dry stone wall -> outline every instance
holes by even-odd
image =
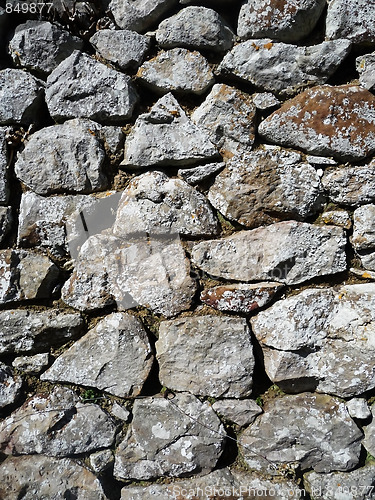
[[[6,500],[70,499],[93,500],[308,498],[315,500],[357,500],[375,498],[375,99],[375,0],[112,0],[32,2],[28,0],[9,0],[0,4],[0,498]]]

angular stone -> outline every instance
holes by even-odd
[[[360,278],[366,279],[370,279],[375,280],[375,272],[369,271],[368,270],[364,271],[363,269],[355,268],[350,268],[350,272],[359,277]]]
[[[104,447],[110,447],[115,440],[116,427],[112,419],[96,404],[82,404],[72,390],[61,387],[55,387],[50,395],[44,394],[38,394],[29,399],[18,409],[0,423],[0,450],[7,455],[34,454],[44,454],[59,457],[84,453]]]
[[[373,90],[375,85],[375,52],[370,54],[365,54],[356,58],[356,69],[359,74],[359,81],[361,86],[369,90]]]
[[[365,158],[375,151],[375,98],[370,92],[356,85],[343,85],[335,87],[326,85],[307,90],[289,101],[263,121],[258,128],[260,135],[271,142],[285,146],[301,148],[312,154],[331,156],[346,161],[355,161]]]
[[[208,133],[211,141],[220,149],[223,156],[231,157],[233,154],[242,153],[251,149],[255,139],[255,108],[251,96],[233,87],[223,84],[216,84],[202,105],[196,109],[192,115],[192,121]]]
[[[358,464],[361,448],[362,433],[348,414],[345,403],[330,396],[316,394],[305,393],[296,395],[277,398],[269,402],[262,415],[257,418],[253,424],[244,431],[240,438],[240,449],[248,468],[274,475],[286,465],[290,468],[298,466],[303,470],[312,468],[317,472],[330,472],[334,470],[345,471],[352,469]]]
[[[374,220],[375,212],[375,205],[371,204],[369,205],[365,205],[356,209],[353,214],[353,235],[351,241],[354,248],[361,260],[363,267],[373,271],[375,270],[375,224]]]
[[[22,309],[0,311],[0,353],[31,353],[46,350],[52,345],[61,345],[79,336],[82,331],[84,324],[83,320],[80,314],[76,313],[63,313],[56,309],[41,311],[29,311]]]
[[[144,31],[158,21],[160,17],[177,3],[177,0],[138,0],[136,3],[131,0],[111,0],[109,4],[108,9],[112,14],[118,26],[123,29],[127,29],[137,31]]]
[[[170,166],[176,166],[196,164],[200,161],[213,159],[219,154],[209,139],[208,135],[192,123],[172,94],[168,94],[163,97],[151,108],[150,112],[139,116],[126,140],[124,154],[124,160],[121,165],[127,167]]]
[[[225,438],[225,432],[223,426],[207,401],[203,403],[198,399],[190,394],[180,393],[171,400],[160,397],[153,397],[135,400],[133,412],[133,419],[127,435],[117,448],[115,457],[114,476],[121,480],[133,479],[145,480],[162,476],[177,477],[210,472],[215,466],[222,452]]]
[[[22,250],[17,250],[8,249],[4,250],[0,250],[0,303],[2,304],[11,302],[44,298],[49,298],[53,290],[57,284],[59,273],[58,267],[46,256]]]
[[[374,202],[375,200],[375,159],[365,165],[347,166],[343,166],[325,171],[322,180],[322,184],[331,201],[339,204],[353,206]]]
[[[375,414],[375,409],[372,405],[371,410],[372,418],[371,423],[363,428],[365,436],[363,441],[363,445],[368,452],[373,456],[375,455],[375,431],[374,433],[375,426],[375,422],[374,418]]]
[[[39,353],[41,354],[36,354],[32,356],[22,356],[15,358],[13,362],[12,361],[12,366],[18,370],[22,371],[29,374],[37,374],[44,370],[48,366],[49,362],[49,353]]]
[[[162,322],[159,329],[159,337],[156,343],[156,354],[159,365],[159,375],[161,383],[169,388],[179,391],[187,391],[196,395],[216,397],[245,397],[251,394],[254,359],[250,332],[244,319],[221,316],[206,316],[191,317]]]
[[[313,165],[324,166],[328,166],[337,165],[337,163],[333,158],[329,158],[320,156],[310,155],[306,155],[306,161],[311,164]]]
[[[9,43],[9,52],[15,65],[46,75],[50,73],[54,69],[75,50],[81,50],[83,46],[83,42],[80,38],[71,35],[68,31],[61,29],[58,25],[45,21],[28,20],[26,23],[18,25],[12,38]]]
[[[175,48],[170,50],[159,53],[156,57],[145,62],[139,69],[136,76],[141,81],[148,87],[155,92],[164,94],[171,91],[183,93],[203,94],[214,82],[214,76],[206,59],[197,51],[192,51],[182,48]]]
[[[270,37],[285,42],[296,42],[307,36],[314,28],[325,6],[325,0],[303,0],[297,2],[293,0],[282,0],[278,2],[273,2],[269,0],[246,0],[242,5],[239,15],[237,33],[241,38],[265,38]]]
[[[0,362],[0,408],[4,408],[6,406],[15,402],[19,395],[22,384],[22,379],[18,376],[14,374],[11,368],[4,363]]]
[[[147,335],[140,321],[136,318],[125,313],[113,313],[103,319],[83,337],[76,342],[58,358],[48,370],[41,376],[41,380],[56,382],[69,382],[75,384],[94,387],[120,397],[134,397],[139,395],[152,367],[153,359],[151,348]]]
[[[351,285],[344,285],[338,288],[313,288],[307,289],[298,294],[277,302],[265,311],[261,312],[251,320],[252,329],[263,350],[265,368],[268,376],[284,390],[290,392],[297,392],[303,390],[314,390],[318,392],[334,394],[340,397],[351,397],[359,395],[375,387],[375,366],[373,362],[375,347],[372,337],[375,325],[375,283],[370,283]]]
[[[345,249],[346,239],[341,228],[331,226],[320,226],[292,221],[286,221],[248,231],[241,231],[222,239],[206,241],[196,244],[192,251],[192,262],[208,274],[231,280],[247,281],[260,280],[275,280],[288,284],[297,284],[308,280],[314,277],[338,273],[346,270],[346,258]]]
[[[120,200],[113,229],[113,233],[117,236],[124,237],[128,234],[147,233],[154,234],[177,233],[187,236],[207,236],[219,234],[219,226],[217,218],[207,199],[199,192],[180,179],[172,179],[163,173],[155,171],[135,177],[124,191]]]
[[[314,500],[335,500],[341,498],[347,500],[365,500],[374,498],[375,474],[375,464],[369,462],[365,466],[350,472],[335,472],[327,474],[320,474],[312,471],[303,475],[305,490],[311,494]]]
[[[321,208],[324,199],[319,177],[314,167],[304,162],[299,153],[293,152],[276,147],[270,146],[241,156],[235,156],[227,163],[226,167],[216,178],[209,190],[208,197],[212,205],[230,220],[238,222],[249,229],[293,218],[303,220],[315,213]]]
[[[13,220],[12,215],[12,207],[0,207],[0,244],[3,244],[11,228],[12,220]]]
[[[278,291],[284,287],[281,283],[263,282],[264,283],[250,284],[243,283],[233,284],[228,284],[203,290],[200,296],[201,301],[214,308],[221,311],[248,314],[265,305],[270,302]]]
[[[114,461],[113,454],[111,450],[107,449],[108,450],[102,450],[97,452],[90,455],[89,460],[91,469],[97,474],[99,474],[106,470],[113,465]]]
[[[38,194],[44,195],[66,191],[87,193],[102,189],[107,182],[102,170],[105,154],[100,141],[90,127],[90,122],[85,120],[73,120],[60,125],[55,125],[41,129],[32,135],[25,148],[19,156],[15,165],[15,171],[18,178],[30,188]]]
[[[71,118],[84,117],[107,123],[118,123],[130,118],[138,98],[135,88],[129,77],[97,61],[93,58],[79,51],[75,51],[66,59],[47,77],[46,101],[51,116],[57,121],[63,121]]]
[[[318,45],[300,46],[275,42],[267,38],[261,38],[244,42],[237,45],[225,56],[219,67],[221,74],[234,76],[252,84],[260,89],[281,94],[294,94],[302,88],[307,86],[323,84],[330,78],[350,52],[351,44],[348,40],[326,41]],[[275,72],[275,68],[281,66],[279,70]]]
[[[75,500],[106,500],[100,481],[88,468],[69,458],[59,459],[41,455],[34,455],[30,456],[8,457],[0,466],[0,496],[12,500],[22,497],[26,500],[40,498],[57,499],[70,498],[73,493]]]
[[[5,205],[8,203],[9,195],[8,164],[8,155],[6,143],[6,138],[8,130],[8,127],[0,127],[0,205]]]
[[[199,50],[209,50],[215,52],[225,52],[232,48],[234,40],[234,34],[231,28],[221,17],[216,11],[205,7],[195,6],[191,6],[181,10],[175,15],[161,22],[156,32],[156,42],[163,48],[184,47]]]
[[[204,181],[220,172],[225,166],[224,161],[219,163],[213,163],[202,166],[195,167],[186,169],[179,169],[177,173],[178,177],[179,177],[186,182],[191,185],[196,185]]]
[[[375,43],[375,27],[373,21],[375,13],[375,5],[373,1],[357,0],[354,5],[350,0],[333,0],[328,3],[328,8],[326,20],[326,35],[327,39],[347,38],[355,43]]]
[[[45,83],[24,71],[17,69],[10,69],[8,68],[0,71],[0,100],[1,104],[0,111],[0,124],[4,124],[29,125],[38,121],[43,102]],[[13,91],[17,88],[17,92]]]
[[[119,66],[122,70],[138,68],[142,62],[150,46],[150,38],[130,30],[118,30],[105,29],[97,31],[90,39],[90,42],[96,50],[98,55],[107,60]]]
[[[279,100],[272,93],[268,92],[262,92],[260,93],[256,93],[252,95],[254,106],[255,104],[256,108],[262,111],[271,109],[277,107],[281,104]]]
[[[117,418],[126,422],[128,422],[131,414],[128,410],[119,404],[115,401],[110,412],[113,416]]]
[[[334,210],[330,211],[325,211],[321,216],[324,223],[331,225],[335,225],[349,230],[352,226],[352,222],[350,216],[348,212],[343,210]]]
[[[262,409],[252,400],[248,399],[248,400],[227,399],[225,400],[220,400],[215,402],[212,406],[215,411],[224,417],[224,418],[233,422],[237,425],[242,427],[251,424],[255,420],[256,416],[262,413]]]
[[[346,405],[349,413],[352,418],[355,418],[365,420],[372,416],[371,411],[367,403],[366,399],[362,398],[354,398],[346,402]]]

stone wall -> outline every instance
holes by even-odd
[[[374,0],[244,0],[125,0],[37,3],[8,0],[0,9],[0,499],[127,499],[260,498],[375,499],[375,419],[375,196],[375,26]]]

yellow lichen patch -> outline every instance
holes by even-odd
[[[267,42],[269,43],[266,43],[263,47],[268,50],[269,50],[273,47],[273,43],[271,42]]]
[[[370,273],[366,272],[365,271],[362,275],[362,278],[372,278],[372,275]]]

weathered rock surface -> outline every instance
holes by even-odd
[[[364,165],[349,166],[347,165],[325,171],[322,180],[322,184],[331,201],[341,204],[352,206],[370,203],[375,201],[375,161],[374,160]]]
[[[52,292],[56,286],[59,274],[59,270],[55,264],[46,256],[22,250],[5,249],[0,251],[0,303],[4,303],[50,297]]]
[[[166,93],[171,91],[183,93],[203,94],[214,82],[214,76],[206,59],[197,51],[190,51],[184,48],[175,48],[170,50],[159,53],[156,57],[145,62],[139,69],[136,76],[146,85],[152,90],[158,93]]]
[[[194,186],[204,181],[220,172],[225,166],[225,162],[220,162],[216,163],[212,163],[202,166],[195,167],[186,169],[179,169],[176,175],[189,184]]]
[[[253,102],[257,109],[261,110],[262,111],[267,110],[271,110],[271,109],[279,106],[280,105],[280,101],[279,100],[275,95],[270,92],[259,92],[261,93],[256,93],[252,95]]]
[[[0,312],[0,353],[20,353],[25,352],[29,353],[41,351],[48,349],[52,345],[61,345],[79,336],[83,328],[83,320],[79,313],[63,313],[55,309],[43,311],[31,311],[16,309],[14,310],[6,310]]]
[[[301,148],[312,154],[331,156],[347,161],[354,161],[362,159],[370,155],[375,149],[375,98],[370,92],[355,85],[343,85],[335,87],[326,85],[307,90],[286,103],[278,110],[273,113],[261,123],[258,130],[262,137],[272,142],[286,146]]]
[[[371,410],[372,416],[372,420],[370,424],[368,426],[364,427],[364,431],[365,437],[363,441],[363,445],[370,454],[373,455],[375,454],[375,432],[374,434],[375,424],[374,416],[375,414],[375,409],[372,405]]]
[[[348,212],[344,210],[330,210],[323,212],[322,217],[323,222],[330,225],[335,225],[349,230],[352,226],[351,218]]]
[[[6,144],[6,135],[9,127],[0,127],[0,205],[5,205],[8,203],[9,195],[8,164],[8,156]]]
[[[113,454],[111,450],[107,449],[108,450],[102,450],[94,453],[90,455],[89,460],[91,469],[97,474],[101,473],[113,465],[114,461]]]
[[[21,70],[8,68],[0,71],[0,124],[16,124],[29,125],[38,121],[44,97],[44,82]]]
[[[314,500],[336,500],[340,498],[347,500],[365,500],[375,498],[374,490],[375,482],[374,476],[375,472],[375,464],[371,463],[353,471],[347,472],[335,472],[327,474],[321,474],[314,472],[309,472],[304,475],[304,484],[307,491]]]
[[[130,30],[118,30],[104,29],[98,31],[90,38],[90,42],[96,50],[98,55],[107,60],[117,65],[123,70],[130,68],[137,68],[142,62],[150,46],[150,38]]]
[[[155,171],[143,174],[134,178],[123,193],[119,204],[113,229],[114,234],[120,237],[124,237],[128,234],[146,233],[155,234],[162,234],[177,233],[187,236],[207,236],[219,234],[219,225],[215,214],[207,199],[199,192],[180,179],[172,179],[161,172]]]
[[[14,403],[19,395],[22,384],[22,379],[18,376],[14,374],[11,368],[4,363],[0,362],[0,408],[3,408],[8,405]]]
[[[178,319],[161,323],[159,330],[159,338],[156,344],[156,354],[159,365],[159,375],[161,383],[169,388],[179,391],[187,391],[196,395],[216,397],[245,397],[251,394],[254,359],[250,333],[245,320],[241,318],[208,315]]]
[[[264,283],[250,284],[243,283],[235,284],[229,284],[218,286],[208,289],[202,291],[200,297],[201,301],[212,307],[221,311],[247,314],[265,305],[270,302],[278,291],[284,287],[281,283],[263,282]]]
[[[346,242],[342,229],[332,226],[318,226],[300,222],[286,221],[248,231],[241,231],[222,239],[206,241],[196,244],[192,251],[192,262],[210,275],[221,277],[230,280],[248,281],[257,280],[275,280],[288,284],[300,283],[314,277],[341,272],[346,269],[346,257],[344,249]]]
[[[16,66],[20,66],[40,73],[44,75],[48,74],[54,69],[75,50],[80,50],[83,45],[82,40],[56,25],[46,21],[42,21],[28,20],[26,23],[18,25],[12,38],[9,43],[9,52]]]
[[[12,213],[12,208],[10,207],[0,207],[0,244],[3,244],[11,228],[12,220],[13,220]]]
[[[37,374],[44,370],[48,366],[49,362],[49,353],[40,353],[32,356],[20,356],[14,359],[12,366],[17,369],[29,374]]]
[[[37,498],[46,498],[60,500],[68,498],[73,494],[76,500],[103,500],[107,498],[104,493],[100,482],[94,474],[84,466],[69,458],[59,459],[41,455],[10,457],[0,465],[0,496],[11,500],[15,500],[21,497],[25,500],[33,500]]]
[[[104,150],[99,139],[90,127],[90,121],[77,119],[59,125],[55,125],[41,129],[32,135],[25,148],[19,156],[15,166],[15,171],[18,178],[38,194],[45,195],[64,191],[73,192],[92,192],[104,188],[107,181],[102,171],[102,167],[105,155]]]
[[[208,193],[208,197],[212,205],[230,220],[238,222],[246,227],[252,228],[292,218],[303,220],[320,209],[324,199],[319,177],[314,167],[303,161],[299,153],[293,152],[270,146],[244,155],[240,157],[236,156],[229,160],[224,170],[217,176]]]
[[[18,409],[0,423],[0,450],[7,455],[42,454],[61,457],[83,453],[103,447],[110,447],[114,442],[116,427],[112,419],[97,404],[82,404],[72,390],[61,387],[55,387],[50,395],[40,394],[34,396],[27,401]]]
[[[244,431],[240,438],[240,447],[245,461],[250,468],[271,474],[278,474],[272,465],[281,468],[287,464],[291,467],[299,465],[302,470],[313,468],[317,472],[345,471],[350,470],[358,464],[361,445],[362,433],[348,414],[345,404],[339,400],[326,395],[304,393],[299,395],[287,396],[270,401],[263,414],[258,417],[253,424]]]
[[[359,81],[361,86],[369,90],[373,90],[375,85],[375,53],[365,54],[356,58],[356,69],[359,74]]]
[[[366,399],[362,398],[354,398],[346,402],[347,409],[351,417],[354,418],[365,420],[372,416],[371,411],[367,403]]]
[[[241,400],[233,399],[228,399],[224,400],[220,400],[215,402],[212,406],[215,411],[226,419],[231,421],[240,426],[246,426],[250,424],[255,420],[256,416],[262,413],[262,409],[252,400],[248,399]]]
[[[242,153],[251,149],[255,139],[255,108],[251,96],[233,87],[223,84],[216,84],[204,102],[196,109],[192,115],[192,121],[207,132],[211,141],[220,149],[223,156],[228,157],[238,153]]]
[[[133,418],[129,432],[116,450],[114,470],[115,477],[122,480],[131,478],[144,480],[161,476],[168,476],[175,477],[192,475],[196,473],[208,473],[214,468],[222,452],[225,435],[223,426],[211,407],[207,402],[203,403],[189,393],[178,394],[171,400],[159,397],[152,397],[144,399],[137,399],[134,404]],[[198,424],[195,419],[199,419],[203,425]]]
[[[285,42],[295,42],[307,36],[314,28],[325,6],[325,0],[305,0],[301,1],[289,0],[283,0],[279,2],[272,2],[272,0],[246,0],[243,4],[240,11],[238,23],[237,34],[243,38],[265,38],[270,37]]]
[[[375,4],[373,1],[359,0],[354,3],[349,0],[333,0],[328,3],[328,8],[326,22],[326,37],[329,39],[346,38],[356,43],[375,43],[375,29],[373,21],[375,10]]]
[[[144,31],[158,21],[161,16],[177,3],[177,0],[142,0],[135,2],[131,0],[111,0],[108,7],[114,18],[118,26],[123,29],[127,29],[137,31]]]
[[[198,50],[209,50],[215,52],[224,52],[232,48],[234,40],[234,34],[231,28],[221,17],[216,11],[205,7],[195,6],[191,6],[183,9],[173,16],[161,22],[156,32],[156,40],[161,47],[166,48],[181,47],[190,48]]]
[[[126,422],[128,422],[131,414],[128,410],[121,405],[116,402],[115,401],[111,409],[110,413],[115,417]]]
[[[218,154],[216,149],[209,139],[208,134],[192,123],[172,94],[168,94],[158,100],[149,112],[138,117],[132,130],[128,136],[125,144],[124,159],[121,165],[127,167],[170,166],[176,166],[196,164],[200,161],[214,159]]]
[[[93,58],[79,51],[75,51],[66,59],[47,77],[46,100],[50,115],[57,121],[63,121],[71,118],[84,117],[107,123],[118,123],[130,118],[138,98],[136,91],[129,77],[97,61]]]
[[[303,87],[325,83],[337,69],[349,53],[351,44],[348,40],[327,41],[317,45],[307,46],[300,46],[275,42],[267,38],[260,38],[237,44],[224,58],[219,67],[219,71],[224,75],[231,75],[251,83],[258,88],[280,94],[292,94]]]
[[[371,336],[375,326],[375,285],[370,283],[351,285],[344,285],[338,288],[312,288],[278,302],[265,311],[261,312],[251,320],[252,329],[263,350],[265,369],[271,380],[277,383],[287,392],[297,392],[303,390],[314,390],[318,392],[334,394],[343,397],[353,397],[375,387],[375,368],[373,362],[375,347]]]
[[[362,266],[370,270],[375,270],[375,224],[374,220],[375,212],[375,205],[371,204],[369,205],[365,205],[356,209],[353,215],[353,230],[352,243],[355,250],[361,259]]]
[[[69,382],[80,385],[95,387],[120,397],[137,396],[140,392],[152,366],[153,358],[147,335],[140,321],[136,318],[125,313],[113,313],[103,319],[83,337],[66,350],[41,377],[41,380],[46,380],[54,382]]]

